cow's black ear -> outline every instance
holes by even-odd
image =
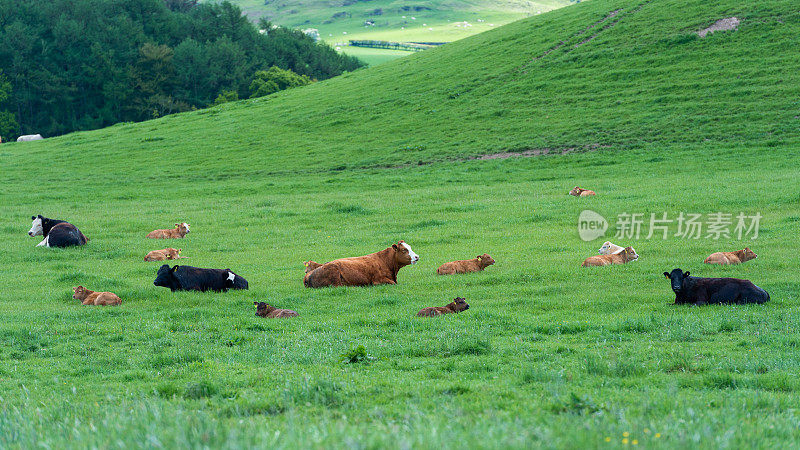
[[[180,266],[176,265],[172,267],[171,272],[175,273],[174,272],[178,269],[177,268]]]
[[[41,215],[36,216],[41,219],[43,219],[45,218]]]
[[[36,218],[36,216],[32,216],[31,219],[31,220],[35,220]]]
[[[392,244],[392,248],[396,250],[398,249],[398,248],[397,244]]]
[[[688,271],[684,273],[684,277],[688,277],[690,276],[690,272]]]
[[[254,305],[258,305],[258,302],[254,301],[253,303]]]
[[[670,278],[670,274],[667,272],[665,272],[663,273],[666,278]]]

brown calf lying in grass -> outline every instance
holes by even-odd
[[[582,267],[595,266],[604,266],[616,264],[624,264],[628,262],[637,260],[638,256],[631,246],[625,248],[622,252],[615,254],[602,255],[592,256],[588,258],[583,262]]]
[[[144,258],[144,261],[158,261],[179,259],[188,258],[178,255],[183,249],[168,248],[163,249],[150,251]]]
[[[758,258],[757,255],[747,247],[744,249],[732,252],[716,252],[712,254],[704,260],[704,263],[709,264],[719,264],[724,265],[733,264],[737,264]]]
[[[417,314],[418,317],[432,317],[444,314],[462,312],[470,308],[469,307],[464,298],[458,297],[454,299],[454,301],[443,307],[429,307],[421,309]]]
[[[256,316],[267,318],[282,318],[295,317],[300,315],[296,312],[288,309],[279,309],[264,302],[257,302],[253,301],[254,305],[256,305]]]
[[[437,270],[437,274],[442,275],[457,274],[481,271],[487,267],[494,264],[495,262],[487,253],[477,256],[476,258],[468,260],[460,260],[444,263]]]
[[[163,239],[184,238],[189,231],[190,227],[188,223],[175,223],[176,229],[158,229],[151,232],[147,234],[146,238],[157,239]]]
[[[121,299],[116,294],[109,292],[97,292],[89,290],[81,286],[73,287],[73,298],[82,301],[82,305],[109,306],[115,306],[121,304]]]
[[[596,194],[594,191],[580,188],[577,186],[569,192],[569,195],[578,196],[580,197],[585,196],[595,196]]]

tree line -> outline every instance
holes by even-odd
[[[99,128],[125,121],[140,121],[211,105],[220,98],[247,98],[254,94],[251,85],[263,95],[273,92],[290,71],[305,80],[300,85],[315,79],[326,79],[364,66],[358,59],[341,54],[298,31],[274,26],[263,19],[257,27],[248,21],[239,8],[229,3],[199,3],[194,0],[0,0],[0,136],[7,138],[22,134],[57,135],[73,131]],[[270,74],[276,81],[268,80],[265,74],[272,67],[277,67]]]

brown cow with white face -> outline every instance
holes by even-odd
[[[304,286],[314,288],[336,286],[362,286],[386,284],[397,284],[397,272],[406,265],[414,264],[419,260],[419,256],[414,252],[408,244],[401,240],[387,249],[371,254],[363,256],[339,259],[324,264],[308,273],[304,280]]]
[[[147,234],[146,238],[157,239],[166,239],[183,238],[189,233],[190,229],[190,225],[184,222],[179,224],[175,223],[176,229],[158,229],[151,232]]]

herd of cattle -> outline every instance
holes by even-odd
[[[304,285],[309,288],[341,286],[365,286],[397,283],[397,274],[401,268],[419,262],[419,256],[402,240],[385,249],[368,255],[338,259],[322,264],[312,261],[305,262]],[[664,273],[675,295],[675,304],[727,304],[764,303],[770,299],[769,294],[748,280],[729,278],[708,278],[694,277],[678,268]],[[213,269],[163,264],[157,271],[153,285],[168,288],[172,291],[187,290],[223,292],[232,289],[248,289],[249,285],[246,279],[229,269]],[[39,215],[33,217],[29,236],[43,236],[43,240],[36,246],[55,247],[83,246],[89,241],[77,227],[65,221],[52,219]],[[638,260],[639,256],[632,247],[622,247],[607,241],[600,248],[597,255],[586,258],[582,267],[622,264]],[[472,259],[447,262],[438,267],[437,274],[448,275],[482,271],[496,262],[486,253]],[[119,305],[122,299],[110,292],[97,292],[78,286],[73,288],[73,298],[81,301],[83,305]],[[703,261],[708,264],[739,264],[758,257],[749,247],[739,251],[713,253]],[[466,311],[469,306],[464,298],[458,297],[444,307],[428,307],[419,311],[416,316],[427,317]],[[257,316],[268,318],[282,318],[299,316],[297,312],[272,306],[264,302],[254,302]],[[190,232],[190,224],[175,223],[175,229],[152,230],[146,237],[153,239],[182,239]],[[181,249],[167,248],[151,251],[144,257],[144,261],[159,261],[181,259]],[[576,196],[594,196],[596,192],[576,187],[569,194]]]

